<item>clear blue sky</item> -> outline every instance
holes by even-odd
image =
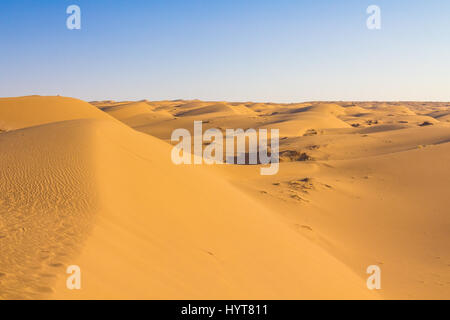
[[[313,100],[431,100],[450,101],[450,0],[309,0],[110,0],[1,0],[0,8],[0,97],[35,94],[71,96],[87,100],[108,99],[191,99],[242,101],[276,101],[283,102]],[[381,7],[382,30],[376,31],[366,29],[366,8],[373,3]],[[82,14],[82,30],[68,30],[66,26],[66,8],[72,4],[80,5]]]

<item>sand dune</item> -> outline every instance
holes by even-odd
[[[450,147],[448,142],[419,148],[348,160],[314,161],[283,163],[278,175],[271,177],[259,177],[250,166],[220,168],[234,184],[278,213],[293,228],[343,261],[363,277],[367,265],[379,265],[383,273],[382,296],[391,299],[446,299],[450,298],[449,246],[448,235],[449,221],[448,211],[449,201],[445,195],[450,183],[450,172],[447,164],[450,159]]]
[[[51,124],[4,133],[0,137],[0,299],[38,298],[52,293],[56,276],[65,271],[65,266],[70,262],[69,258],[78,252],[81,243],[89,232],[98,203],[95,185],[95,170],[90,152],[94,149],[91,137],[79,126],[72,122],[62,122],[58,125],[65,130],[54,130],[55,125]]]
[[[146,102],[137,102],[135,103],[131,103],[119,104],[111,106],[103,106],[101,109],[108,114],[113,117],[117,119],[131,127],[138,127],[143,125],[147,125],[157,123],[163,121],[170,120],[174,118],[174,116],[168,112],[164,110],[155,110],[155,108]]]
[[[103,112],[92,107],[89,103],[76,99],[56,96],[52,97],[29,96],[17,98],[0,98],[0,130],[6,131],[33,126],[48,123],[67,120],[89,118],[104,119],[111,118]]]
[[[128,103],[110,106],[100,108],[105,112],[116,118],[120,118],[124,119],[129,118],[134,116],[151,112],[153,109],[147,103],[143,102],[138,102],[134,103]]]
[[[221,177],[206,168],[176,167],[170,160],[170,146],[162,141],[136,132],[110,119],[85,119],[52,123],[2,134],[0,138],[1,162],[2,187],[0,232],[2,236],[0,297],[5,298],[219,298],[377,298],[365,288],[365,282],[329,253],[301,237],[282,222],[276,215],[233,187]],[[79,264],[83,273],[83,290],[70,292],[65,286],[65,266]]]
[[[344,266],[325,252],[300,238],[279,221],[273,214],[214,175],[202,169],[177,167],[167,160],[170,153],[168,144],[104,122],[91,124],[97,133],[97,154],[101,208],[96,225],[82,255],[74,261],[84,269],[85,288],[78,293],[70,293],[62,286],[56,290],[60,297],[77,298],[247,298],[251,297],[270,298],[288,298],[314,296],[330,297],[337,296],[370,297],[364,288],[363,283]],[[333,289],[320,288],[319,278],[324,278],[333,283]],[[281,235],[275,239],[266,238],[271,233]],[[316,268],[317,279],[308,274]],[[335,277],[334,272],[341,274],[340,278]],[[209,185],[214,180],[214,189]],[[108,166],[103,165],[108,160]]]
[[[225,116],[231,114],[233,114],[233,110],[231,107],[224,103],[218,103],[210,105],[204,106],[197,108],[191,108],[188,110],[184,110],[184,109],[174,115],[178,117],[183,116],[195,116],[207,114],[212,114],[215,116]]]
[[[279,129],[282,136],[301,136],[307,134],[309,131],[319,133],[321,129],[338,128],[351,128],[348,124],[339,119],[332,114],[325,111],[308,110],[295,115],[289,114],[287,117],[283,115],[280,116],[276,115],[273,116],[273,122],[264,123],[262,126],[269,128]]]
[[[450,221],[447,213],[449,204],[444,194],[450,187],[448,167],[450,127],[447,121],[448,107],[445,103],[316,103],[302,104],[243,104],[255,113],[257,117],[219,117],[208,112],[196,115],[196,119],[208,122],[207,126],[223,128],[232,127],[279,128],[282,137],[280,148],[281,160],[288,163],[282,163],[279,174],[274,177],[261,177],[254,166],[219,166],[220,173],[239,188],[276,212],[292,229],[337,257],[363,278],[366,265],[377,264],[386,272],[386,284],[380,292],[385,298],[450,298],[448,239]],[[173,124],[190,129],[189,122],[182,115],[173,123],[151,124],[141,131],[167,139]],[[184,108],[181,101],[178,108]]]
[[[446,120],[446,106],[436,103],[334,103],[270,104],[245,102],[149,101],[129,102],[101,101],[86,103],[69,97],[29,97],[0,99],[0,216],[0,299],[121,299],[259,299],[348,298],[367,299],[388,298],[450,298],[449,203],[446,194],[449,187],[450,125]],[[281,133],[280,152],[283,162],[276,176],[260,176],[258,165],[175,166],[170,159],[171,147],[167,142],[173,130],[179,128],[191,129],[194,120],[204,120],[204,128],[279,128]],[[366,286],[366,267],[377,264],[382,270],[382,291],[369,291]],[[82,272],[82,290],[67,290],[67,265],[79,265]]]

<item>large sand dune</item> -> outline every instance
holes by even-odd
[[[88,118],[105,119],[111,117],[97,109],[92,107],[89,103],[77,99],[62,97],[51,97],[27,96],[18,98],[0,98],[0,130],[6,131],[59,121]]]
[[[59,97],[25,97],[0,99],[0,156],[0,299],[96,299],[103,298],[146,299],[215,299],[390,298],[450,298],[449,202],[446,195],[450,186],[450,125],[446,120],[448,106],[435,103],[313,103],[284,105],[242,102],[162,101],[118,102],[106,101],[89,104],[79,100]],[[204,120],[204,128],[280,128],[282,161],[279,174],[272,176],[259,176],[259,166],[233,165],[205,166],[175,166],[170,159],[171,146],[166,142],[175,128],[192,129],[193,120]],[[375,264],[382,268],[382,291],[369,291],[366,286],[366,267]],[[70,265],[79,265],[82,273],[82,290],[66,289],[66,268]]]

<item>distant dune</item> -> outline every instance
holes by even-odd
[[[0,98],[0,299],[343,299],[450,298],[450,224],[448,191],[450,187],[450,140],[449,105],[445,103],[383,103],[317,102],[297,104],[270,104],[243,102],[159,101],[120,102],[108,101],[86,102],[69,97],[34,97]],[[260,176],[259,165],[175,166],[171,160],[170,134],[177,128],[192,130],[193,120],[203,120],[205,130],[209,128],[280,128],[280,152],[284,161],[277,176]],[[81,266],[82,290],[66,289],[66,268],[70,265]],[[371,291],[366,286],[368,265],[378,265],[382,271],[382,289]]]

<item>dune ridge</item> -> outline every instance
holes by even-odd
[[[88,103],[78,99],[56,96],[43,97],[39,96],[27,96],[15,98],[0,98],[0,130],[7,131],[43,124],[67,120],[88,118],[107,119],[113,119]]]

